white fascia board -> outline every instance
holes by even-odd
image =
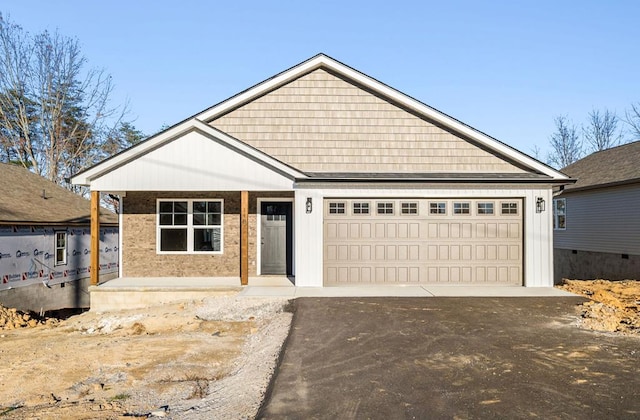
[[[208,122],[229,111],[320,67],[324,67],[376,92],[420,114],[472,139],[494,151],[538,172],[559,180],[569,179],[569,177],[545,164],[536,160],[517,150],[472,128],[449,116],[415,99],[331,58],[325,55],[321,54],[316,56],[221,103],[197,115],[197,119]]]
[[[217,139],[222,143],[226,144],[229,148],[249,156],[269,167],[293,179],[300,178],[308,178],[305,174],[234,138],[196,119],[192,118],[159,134],[158,135],[88,169],[71,178],[71,183],[77,185],[85,185],[90,186],[92,181],[113,170],[148,153],[177,138],[195,129],[199,130]]]

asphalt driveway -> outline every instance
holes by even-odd
[[[292,329],[270,392],[258,418],[386,419],[564,418],[640,418],[640,339],[586,331],[577,328],[575,306],[582,298],[300,298],[293,302],[295,312]]]

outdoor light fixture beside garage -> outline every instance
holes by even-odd
[[[541,197],[537,197],[536,202],[536,213],[541,213],[545,211],[545,200]]]
[[[306,202],[306,213],[309,214],[312,212],[312,199],[311,197],[307,197]]]

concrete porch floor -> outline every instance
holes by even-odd
[[[250,277],[248,286],[240,286],[240,278],[118,278],[89,288],[91,299],[91,310],[98,312],[148,307],[154,304],[205,298],[204,297],[236,294],[242,297],[287,297],[291,298],[304,297],[550,297],[575,296],[570,293],[551,287],[529,288],[514,286],[434,285],[401,285],[379,286],[374,285],[329,287],[295,287],[292,278],[277,276]]]

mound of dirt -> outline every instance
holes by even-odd
[[[632,280],[619,281],[597,280],[565,280],[559,288],[585,297],[591,300],[580,305],[581,325],[585,328],[599,331],[614,332],[629,335],[640,335],[640,281]]]
[[[52,326],[57,324],[58,320],[54,318],[42,318],[31,312],[23,312],[13,308],[7,308],[1,305],[0,306],[0,330],[10,330],[22,328],[30,328],[42,325]]]

